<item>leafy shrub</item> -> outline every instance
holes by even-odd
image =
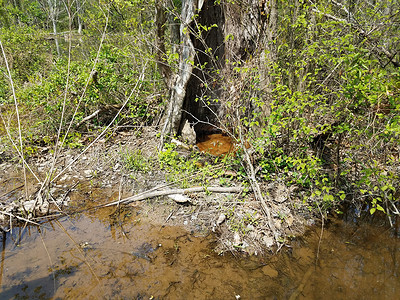
[[[315,16],[314,22],[308,15],[309,10],[302,10],[300,15],[283,15],[281,26],[282,31],[277,46],[278,59],[274,64],[266,66],[271,70],[272,79],[271,94],[263,95],[258,83],[241,86],[241,107],[265,105],[270,107],[270,114],[261,123],[266,125],[252,141],[257,152],[256,156],[261,178],[266,180],[283,179],[289,184],[297,184],[306,194],[306,201],[315,202],[328,207],[346,199],[361,204],[366,203],[371,209],[371,213],[380,210],[389,213],[398,205],[399,183],[399,136],[400,95],[398,91],[400,84],[400,69],[384,64],[373,56],[366,40],[360,40],[358,30],[349,28],[343,31],[343,22],[327,20],[323,14]],[[252,115],[242,113],[242,123],[249,128],[249,136],[256,131],[260,120],[259,110],[253,108]],[[252,71],[247,65],[236,68],[239,73],[256,80],[259,72]],[[272,97],[271,101],[261,103],[267,97]]]
[[[0,37],[6,52],[7,58],[12,74],[16,86],[31,82],[34,77],[44,78],[51,67],[52,51],[49,41],[44,38],[45,33],[32,27],[18,26],[13,26],[9,28],[0,28]],[[2,66],[4,66],[2,54],[0,60]]]

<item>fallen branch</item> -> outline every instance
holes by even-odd
[[[34,225],[40,226],[40,224],[32,221],[28,219],[21,217],[17,215],[14,215],[10,213],[4,211],[0,211],[0,213],[11,217],[14,217],[25,222],[30,223]]]
[[[243,187],[191,187],[193,188],[181,189],[174,189],[158,191],[148,192],[143,193],[136,195],[117,201],[112,202],[103,206],[106,207],[111,206],[119,204],[128,204],[136,201],[140,201],[151,198],[175,194],[185,194],[197,192],[205,192],[230,193],[239,193],[243,191]]]
[[[82,119],[81,122],[79,122],[76,126],[76,128],[78,128],[84,123],[89,120],[90,120],[98,115],[101,111],[100,109],[96,110],[95,112],[88,116]]]
[[[276,242],[278,243],[279,238],[279,234],[276,230],[273,220],[270,208],[265,199],[262,193],[259,185],[255,177],[255,173],[254,168],[249,157],[248,151],[243,147],[242,147],[246,162],[246,163],[248,170],[248,178],[249,180],[254,193],[255,198],[260,202],[262,209],[265,214],[267,218],[268,224]]]

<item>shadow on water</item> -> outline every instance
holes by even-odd
[[[17,246],[20,233],[14,229],[13,234],[3,235],[3,246],[1,266],[1,299],[65,299],[234,299],[239,297],[243,299],[396,299],[400,293],[399,273],[400,269],[398,240],[383,222],[357,222],[335,219],[331,220],[324,230],[321,239],[321,227],[313,227],[278,254],[273,256],[234,257],[230,255],[219,256],[211,250],[217,238],[210,236],[197,236],[198,233],[188,232],[183,228],[151,223],[139,210],[122,211],[123,217],[117,222],[113,215],[115,208],[97,210],[63,218],[43,224],[40,229],[33,227],[25,229]]]
[[[47,277],[25,282],[20,284],[21,285],[14,286],[8,289],[4,289],[0,294],[0,299],[44,299],[42,300],[48,299],[52,299],[55,290],[53,287],[53,279],[51,275],[47,276]],[[21,274],[22,278],[25,274]]]

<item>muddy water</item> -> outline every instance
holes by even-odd
[[[335,220],[325,227],[322,236],[320,227],[310,228],[304,237],[293,242],[291,247],[284,248],[275,256],[234,257],[227,254],[220,256],[212,251],[216,238],[210,235],[206,236],[177,227],[170,227],[163,223],[150,222],[145,213],[135,209],[115,214],[115,208],[95,210],[61,218],[55,221],[45,223],[39,228],[14,229],[12,234],[4,235],[1,265],[1,282],[0,299],[47,299],[51,298],[66,299],[236,299],[290,299],[397,299],[400,294],[400,258],[399,241],[382,225],[365,222],[361,224]]]
[[[201,152],[205,152],[211,154],[215,156],[220,156],[228,154],[236,150],[231,137],[221,134],[211,134],[205,136],[201,138],[199,142],[196,144]]]
[[[237,152],[240,147],[234,141],[230,136],[223,134],[211,134],[200,137],[199,142],[196,144],[200,151],[210,154],[214,156],[223,156],[233,154]],[[250,146],[248,142],[245,142],[244,144],[246,148],[249,148]]]

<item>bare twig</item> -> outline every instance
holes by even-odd
[[[318,203],[317,204],[318,208],[321,215],[321,233],[319,237],[318,247],[317,249],[316,260],[315,264],[317,267],[317,263],[319,258],[320,248],[324,231],[324,221],[325,219],[320,207]]]
[[[120,208],[122,192],[122,187],[123,183],[124,175],[120,178],[120,181],[118,193],[118,202],[116,203],[117,207],[115,211],[110,214],[110,216],[118,212]],[[123,229],[122,230],[123,234],[126,235]]]
[[[40,224],[27,219],[19,216],[18,215],[14,215],[10,213],[4,211],[0,211],[0,213],[5,215],[10,216],[10,221],[12,216],[13,217],[14,217],[25,222],[35,225],[40,226]]]
[[[79,160],[81,156],[95,144],[100,138],[104,136],[107,131],[112,125],[117,118],[126,106],[135,91],[138,93],[139,88],[142,84],[145,73],[145,69],[147,65],[148,64],[145,64],[142,70],[141,74],[136,83],[130,94],[114,117],[110,122],[98,136],[78,155],[50,181],[53,182],[59,177],[71,166],[77,161]]]
[[[65,114],[67,96],[69,88],[70,72],[71,58],[72,40],[73,39],[69,38],[68,52],[67,75],[67,79],[64,94],[61,117],[58,130],[57,135],[54,152],[52,164],[50,169],[45,180],[46,181],[42,183],[42,187],[43,186],[50,180],[53,175],[60,149],[63,145],[65,139],[65,135],[63,141],[59,146],[59,141],[61,136],[62,126]],[[72,28],[72,22],[71,18],[70,11],[68,8],[67,10],[69,17],[69,33],[67,34],[71,34]],[[101,49],[101,45],[100,43],[100,47]],[[85,88],[86,90],[86,85]]]
[[[0,199],[21,188],[25,186],[23,185],[21,185],[17,187],[1,195],[0,194]]]
[[[44,248],[50,263],[51,275],[52,273],[53,281],[53,288],[54,294],[56,291],[56,279],[54,269],[54,265],[51,258],[50,254],[43,238],[42,232],[41,232],[40,228],[38,228],[39,234]]]
[[[28,198],[27,181],[25,163],[26,163],[24,159],[23,148],[22,136],[20,119],[18,105],[14,84],[6,55],[1,40],[0,41],[0,45],[4,59],[6,67],[8,74],[8,78],[10,82],[13,97],[14,101],[16,114],[17,118],[18,130],[20,149],[19,150],[22,161],[24,180],[25,186],[24,191],[25,189],[25,196],[27,200]]]
[[[84,253],[79,245],[70,234],[69,234],[60,221],[56,220],[55,221],[55,222],[74,244],[77,250],[81,255],[84,262],[88,267],[90,271],[95,278],[98,283],[100,283],[100,279],[99,278],[96,274],[94,270],[87,260],[86,257],[87,255]],[[96,260],[92,258],[93,262],[94,261]]]
[[[276,242],[278,243],[278,239],[279,237],[272,219],[270,208],[267,204],[264,198],[259,185],[255,177],[255,171],[252,163],[247,149],[244,144],[244,140],[242,135],[241,126],[238,126],[239,134],[239,138],[241,143],[241,147],[243,151],[245,158],[247,172],[247,176],[249,180],[254,193],[254,195],[261,205],[262,209],[267,217],[268,225],[273,235]],[[238,120],[240,120],[239,113],[237,110],[236,112]]]
[[[90,120],[98,115],[101,111],[100,109],[96,110],[95,112],[88,116],[82,119],[81,122],[79,122],[76,126],[77,128],[81,126],[84,123],[89,120]]]

